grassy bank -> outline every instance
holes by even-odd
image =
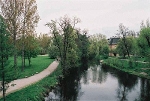
[[[49,92],[51,88],[57,84],[58,76],[61,75],[61,69],[59,66],[52,74],[38,82],[23,89],[16,92],[10,94],[6,97],[6,101],[43,101],[44,97],[43,99],[43,96],[46,96]],[[3,101],[1,98],[0,101]]]
[[[117,69],[121,70],[125,72],[127,72],[131,74],[132,74],[142,77],[149,79],[150,79],[150,64],[147,62],[139,61],[135,61],[131,59],[130,60],[128,59],[123,59],[113,58],[109,58],[105,60],[104,60],[103,64],[105,64]]]
[[[49,66],[49,64],[53,62],[54,60],[53,59],[49,59],[49,57],[47,56],[37,56],[36,58],[32,58],[31,61],[31,66],[28,65],[28,61],[26,59],[26,65],[24,69],[24,71],[22,71],[22,66],[21,68],[22,64],[21,57],[18,57],[17,61],[18,63],[18,70],[17,68],[18,75],[16,75],[17,77],[16,76],[17,80],[19,78],[23,78],[31,76],[42,71]],[[10,60],[10,64],[13,65],[13,57],[12,57],[8,60]]]

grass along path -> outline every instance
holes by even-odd
[[[44,97],[48,96],[48,95],[52,88],[53,89],[58,83],[58,79],[62,74],[62,67],[61,69],[60,64],[54,72],[53,72],[48,76],[39,81],[38,82],[28,86],[29,87],[27,87],[15,92],[8,95],[7,94],[6,101],[45,101],[44,98]],[[0,99],[0,101],[3,101],[3,99]]]
[[[35,83],[40,80],[44,78],[53,72],[57,67],[59,63],[56,61],[53,62],[53,63],[48,66],[48,68],[47,68],[38,74],[36,74],[30,77],[21,79],[15,80],[9,83],[9,87],[6,92],[6,96],[7,95],[11,93],[26,87],[34,83]],[[0,92],[0,97],[2,97],[2,92]],[[12,86],[13,83],[14,86]]]
[[[18,57],[17,62],[18,62],[18,66],[19,70],[18,68],[18,74],[16,78],[18,79],[19,77],[19,79],[22,78],[29,77],[33,75],[42,71],[48,67],[50,63],[51,63],[55,60],[53,59],[49,59],[49,57],[47,56],[37,56],[36,58],[32,58],[31,61],[31,66],[28,65],[28,61],[26,58],[26,65],[23,72],[22,70],[21,72],[21,70],[22,66],[21,68],[22,62],[21,64],[22,60],[21,62],[21,57]],[[13,65],[13,58],[12,56],[9,60],[12,62],[9,64]]]

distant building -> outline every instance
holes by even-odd
[[[114,53],[113,50],[115,50],[117,46],[117,44],[120,38],[118,37],[113,37],[109,39],[108,38],[109,44],[109,49],[110,51],[109,56],[114,56],[115,51]],[[116,53],[116,55],[117,55],[117,54]]]

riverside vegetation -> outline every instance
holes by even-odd
[[[131,74],[132,74],[142,77],[149,79],[150,79],[150,64],[149,62],[145,62],[143,58],[140,58],[135,60],[134,58],[126,59],[120,59],[115,57],[111,57],[109,58],[104,60],[103,65],[108,65],[114,68],[118,69],[122,71],[127,72]],[[136,61],[139,60],[141,61]]]
[[[150,23],[148,19],[146,22],[147,23],[142,22],[140,28],[141,28],[139,32],[137,33],[133,32],[135,31],[130,30],[122,24],[119,25],[119,31],[118,35],[121,37],[117,44],[116,49],[110,50],[110,52],[114,54],[115,57],[107,58],[109,59],[104,60],[104,64],[109,65],[116,68],[129,73],[139,76],[149,79],[150,79]],[[117,53],[118,55],[118,56],[116,55]]]

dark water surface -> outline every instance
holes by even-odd
[[[57,87],[50,92],[48,97],[44,98],[47,99],[44,101],[150,101],[150,81],[125,73],[109,67],[108,66],[94,65],[90,66],[84,65],[81,67],[79,68],[75,68],[71,70],[65,78],[61,79]],[[81,70],[80,68],[81,68],[83,69]],[[54,100],[49,100],[52,99]]]

